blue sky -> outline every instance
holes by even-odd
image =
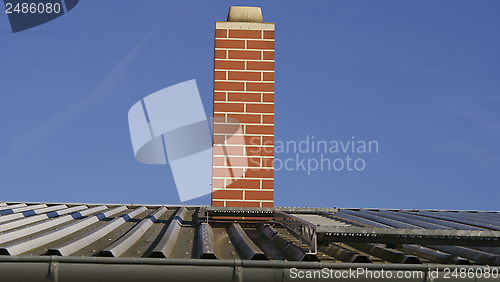
[[[499,1],[143,1],[133,0],[107,1],[82,0],[69,14],[37,27],[12,35],[6,14],[0,15],[0,201],[15,201],[169,204],[181,204],[168,166],[141,164],[134,159],[127,122],[127,113],[131,106],[142,98],[163,88],[195,78],[208,116],[212,110],[213,46],[214,21],[225,21],[228,7],[232,5],[262,6],[265,22],[276,22],[276,140],[301,142],[308,137],[326,141],[378,141],[378,153],[329,153],[322,156],[329,159],[362,158],[365,164],[364,170],[319,170],[308,172],[296,167],[292,172],[282,169],[275,173],[275,202],[280,206],[415,208],[497,210],[500,193],[500,45]],[[183,204],[209,204],[211,199],[207,196]],[[275,154],[281,160],[297,157],[293,152]],[[299,158],[320,159],[318,153],[300,154]]]

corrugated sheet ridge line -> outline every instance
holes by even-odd
[[[145,218],[119,239],[101,251],[100,256],[115,257],[119,257],[141,238],[141,237],[153,224],[157,219],[167,211],[167,208],[161,207]]]
[[[166,232],[160,241],[151,253],[150,257],[155,258],[169,258],[173,250],[179,234],[182,225],[188,211],[186,207],[181,207],[176,214],[170,224]]]
[[[477,222],[486,224],[490,224],[496,227],[500,227],[500,220],[495,218],[490,217],[485,219],[485,215],[481,215],[476,213],[465,212],[461,212],[459,213],[449,214],[448,217],[450,217],[454,218],[453,215],[460,215],[462,216],[457,218],[459,218],[474,221],[472,222]]]
[[[500,256],[481,251],[459,246],[438,246],[430,245],[428,247],[444,252],[459,256],[465,257],[476,261],[483,264],[492,265],[500,265]]]
[[[23,203],[21,204],[8,205],[0,207],[0,211],[5,210],[21,207],[26,207],[27,205]]]
[[[231,240],[235,242],[233,245],[238,246],[240,250],[245,257],[242,259],[253,260],[267,260],[267,256],[262,252],[248,236],[244,231],[240,224],[236,223],[232,223],[228,229]]]
[[[0,210],[0,216],[8,215],[11,214],[18,213],[22,212],[36,209],[48,207],[47,206],[46,204],[39,204],[37,205],[27,206],[15,208],[6,209]]]
[[[462,218],[452,217],[449,213],[445,215],[434,212],[419,211],[418,213],[422,215],[439,219],[442,219],[455,222],[461,223],[472,226],[481,227],[489,229],[500,230],[500,226],[495,226],[491,224],[474,221],[469,219],[469,220]]]
[[[315,225],[339,226],[352,226],[352,224],[347,222],[344,220],[337,219],[332,217],[329,217],[322,213],[320,214],[293,214],[297,217],[301,219],[311,223]]]
[[[60,210],[54,211],[47,213],[38,215],[30,216],[26,218],[11,221],[6,223],[0,224],[0,232],[4,232],[13,229],[26,225],[51,218],[57,217],[62,215],[87,209],[87,206],[83,205],[82,206],[78,206]]]
[[[12,214],[0,216],[0,222],[10,221],[16,219],[25,217],[29,217],[34,215],[46,213],[53,211],[60,210],[68,207],[66,206],[68,205],[58,205],[54,206],[35,209],[27,210],[29,211],[20,212]]]
[[[417,214],[407,211],[399,211],[398,214],[405,217],[416,218],[441,225],[449,227],[454,229],[471,230],[485,230],[482,228],[480,228],[473,226],[461,223],[454,222],[452,221],[434,218],[429,217]]]
[[[493,254],[500,256],[500,247],[487,247],[473,246],[475,247],[470,247],[472,248],[481,251]]]
[[[211,227],[208,223],[201,223],[198,227],[198,241],[197,258],[202,259],[217,259],[217,255],[215,253],[215,249],[214,236],[213,231]]]
[[[357,250],[351,247],[354,251],[348,249],[344,247],[332,242],[327,246],[320,246],[318,249],[334,258],[343,262],[355,262],[370,263],[372,262],[368,256],[362,254]]]
[[[42,231],[61,224],[72,220],[76,218],[84,217],[85,216],[108,208],[105,206],[96,207],[78,212],[73,213],[69,215],[54,218],[54,219],[43,222],[20,229],[17,229],[0,235],[0,243],[4,243],[7,242]]]
[[[368,243],[350,243],[346,244],[354,248],[374,256],[385,260],[394,263],[405,263],[420,264],[422,263],[419,257],[412,255],[404,253],[395,249],[390,249],[378,244]]]
[[[421,228],[421,227],[411,224],[403,222],[399,220],[392,219],[378,215],[374,214],[365,213],[360,210],[359,212],[348,210],[340,210],[339,213],[349,214],[368,219],[398,228],[411,228],[409,229]]]
[[[448,253],[433,249],[418,245],[408,244],[403,244],[401,249],[412,254],[420,256],[428,259],[435,262],[454,264],[465,265],[470,265],[472,264],[468,259],[456,256]]]
[[[46,233],[34,238],[29,238],[25,240],[11,244],[6,245],[0,248],[0,254],[17,255],[38,247],[54,241],[73,233],[94,223],[105,218],[113,215],[127,209],[128,208],[124,206],[120,206],[102,213],[97,214],[78,221],[69,225],[65,226],[58,230]],[[46,228],[53,227],[52,225]]]
[[[352,225],[358,225],[366,227],[370,227],[389,228],[393,228],[392,226],[385,224],[384,224],[371,220],[360,217],[354,215],[337,213],[323,212],[322,214],[326,217],[331,218],[331,217],[340,219],[341,220],[348,222]]]
[[[473,216],[475,216],[479,219],[483,221],[486,220],[491,220],[491,221],[496,223],[500,223],[500,216],[499,218],[497,213],[495,217],[491,216],[492,217],[494,218],[490,219],[485,216],[487,215],[482,215],[476,214]]]
[[[310,259],[314,261],[318,261],[317,257],[313,254],[309,254],[308,251],[296,245],[292,242],[286,239],[281,236],[280,232],[270,225],[265,223],[260,229],[263,233],[276,247],[278,249],[294,260],[299,261],[306,259]]]
[[[62,244],[48,250],[47,255],[51,255],[68,256],[83,248],[100,239],[127,221],[141,213],[147,210],[147,208],[143,206],[135,209],[129,213],[116,218],[105,224],[98,229],[90,232],[68,243]]]
[[[371,211],[367,211],[367,213],[373,214],[377,214],[384,217],[408,223],[417,226],[424,228],[431,229],[449,229],[447,230],[454,229],[449,227],[435,223],[427,222],[422,221],[423,218],[411,218],[395,212],[380,210],[382,211],[375,212]]]

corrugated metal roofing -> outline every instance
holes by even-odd
[[[410,263],[500,265],[500,212],[422,210],[399,210],[320,208],[240,208],[190,207],[147,205],[125,205],[42,203],[9,203],[0,203],[0,254],[6,256],[39,256],[149,258],[296,261],[383,263],[401,264]]]

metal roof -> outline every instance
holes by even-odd
[[[104,259],[143,259],[148,262],[169,260],[194,265],[205,264],[207,260],[224,262],[245,261],[260,261],[264,264],[295,261],[299,263],[316,262],[329,264],[348,263],[391,265],[411,264],[500,266],[500,213],[475,211],[355,209],[331,208],[227,208],[200,206],[124,205],[108,204],[20,203],[6,202],[0,204],[0,257],[2,261],[15,261],[38,257],[42,260],[48,257],[55,261],[73,258]]]
[[[281,260],[292,261],[361,262],[384,263],[430,263],[500,265],[500,212],[420,210],[398,210],[319,208],[230,208],[130,205],[115,205],[40,203],[0,203],[0,254],[14,256],[41,256],[46,255],[92,257],[104,257],[202,259]]]

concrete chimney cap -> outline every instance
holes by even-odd
[[[263,19],[262,12],[260,7],[237,6],[231,6],[228,13],[227,22],[245,22],[262,23]]]

